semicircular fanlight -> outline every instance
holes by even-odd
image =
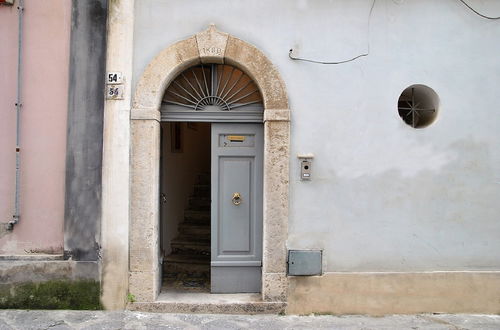
[[[217,110],[228,111],[239,108],[246,108],[260,104],[262,104],[262,99],[256,84],[252,80],[251,78],[242,71],[229,65],[208,64],[210,65],[200,65],[189,68],[176,77],[167,89],[162,102],[167,105],[174,105],[192,109],[196,111],[211,110]]]

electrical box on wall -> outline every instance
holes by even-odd
[[[0,0],[0,5],[13,5],[14,1],[15,0]]]
[[[322,275],[322,250],[288,250],[288,275],[295,276],[305,276]]]
[[[315,156],[312,154],[299,154],[298,156],[300,163],[300,180],[311,180],[312,172],[312,160]]]

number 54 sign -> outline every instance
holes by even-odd
[[[120,72],[108,72],[106,78],[106,83],[109,84],[122,84],[123,82],[122,73]]]
[[[124,91],[123,78],[121,72],[108,72],[106,76],[106,99],[111,100],[122,100],[124,97]]]

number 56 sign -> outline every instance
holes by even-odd
[[[124,99],[124,86],[122,85],[107,85],[106,90],[106,99],[111,100],[120,100]]]

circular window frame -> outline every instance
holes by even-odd
[[[415,129],[420,129],[428,127],[434,123],[435,123],[438,117],[440,105],[440,100],[438,94],[431,87],[421,84],[415,84],[409,86],[402,91],[398,99],[397,107],[399,116],[405,124]]]

